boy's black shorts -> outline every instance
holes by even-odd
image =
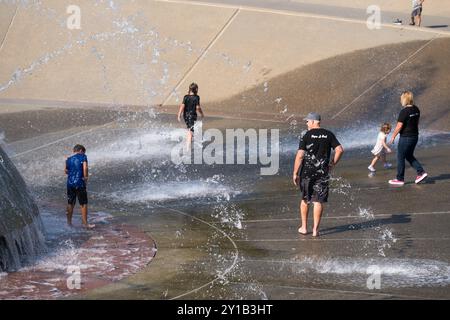
[[[312,202],[326,203],[328,198],[329,190],[329,177],[316,177],[314,178],[301,178],[300,185],[300,190],[302,193],[302,199],[309,203]]]
[[[78,201],[81,206],[88,204],[88,200],[86,187],[79,188],[69,187],[67,189],[68,204],[70,205],[74,205],[76,204],[76,200],[78,197]]]

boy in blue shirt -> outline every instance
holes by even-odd
[[[88,210],[87,206],[88,202],[86,186],[88,179],[88,161],[85,154],[86,150],[84,146],[78,144],[73,147],[73,155],[67,158],[66,163],[65,172],[68,176],[67,183],[67,194],[68,198],[67,217],[67,222],[69,226],[72,226],[72,219],[74,207],[76,203],[77,197],[81,207],[82,219],[82,223],[85,228],[90,229],[95,227],[95,225],[90,225],[87,220]]]

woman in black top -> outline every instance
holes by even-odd
[[[190,147],[193,136],[195,122],[197,121],[197,112],[199,112],[203,120],[204,115],[200,105],[200,98],[197,93],[198,93],[198,86],[196,83],[192,83],[189,87],[188,95],[184,95],[183,102],[180,106],[178,114],[178,121],[181,122],[181,117],[182,115],[188,129],[187,138],[187,145],[189,149]]]
[[[417,172],[417,176],[414,183],[418,183],[425,179],[427,175],[422,166],[414,156],[414,151],[418,141],[419,130],[418,128],[420,116],[420,111],[418,107],[413,104],[413,93],[409,91],[405,91],[401,96],[401,103],[404,108],[401,111],[399,115],[397,125],[390,141],[391,144],[393,144],[398,133],[400,133],[397,155],[397,178],[389,181],[389,183],[393,185],[404,185],[405,159],[411,164]]]

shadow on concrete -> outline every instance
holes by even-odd
[[[404,214],[394,215],[388,218],[383,218],[366,221],[359,223],[353,223],[320,230],[322,235],[326,235],[351,231],[372,229],[373,228],[383,226],[383,225],[398,224],[410,223],[411,219],[410,215]]]
[[[446,28],[449,26],[447,25],[434,25],[430,26],[426,26],[429,28]]]
[[[435,184],[436,182],[437,181],[450,180],[450,174],[442,174],[438,176],[429,177],[425,180],[425,184]]]

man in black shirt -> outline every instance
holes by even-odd
[[[329,186],[329,172],[332,167],[338,163],[343,153],[343,148],[333,133],[320,127],[321,116],[316,113],[310,113],[305,119],[307,122],[308,130],[301,139],[295,161],[293,175],[293,181],[296,186],[299,186],[302,193],[302,198],[300,206],[301,220],[301,225],[298,230],[299,234],[307,235],[307,222],[309,203],[313,202],[314,206],[314,217],[313,238],[319,235],[318,231],[323,210],[323,203],[327,202]],[[335,150],[334,158],[330,163],[331,149]]]

